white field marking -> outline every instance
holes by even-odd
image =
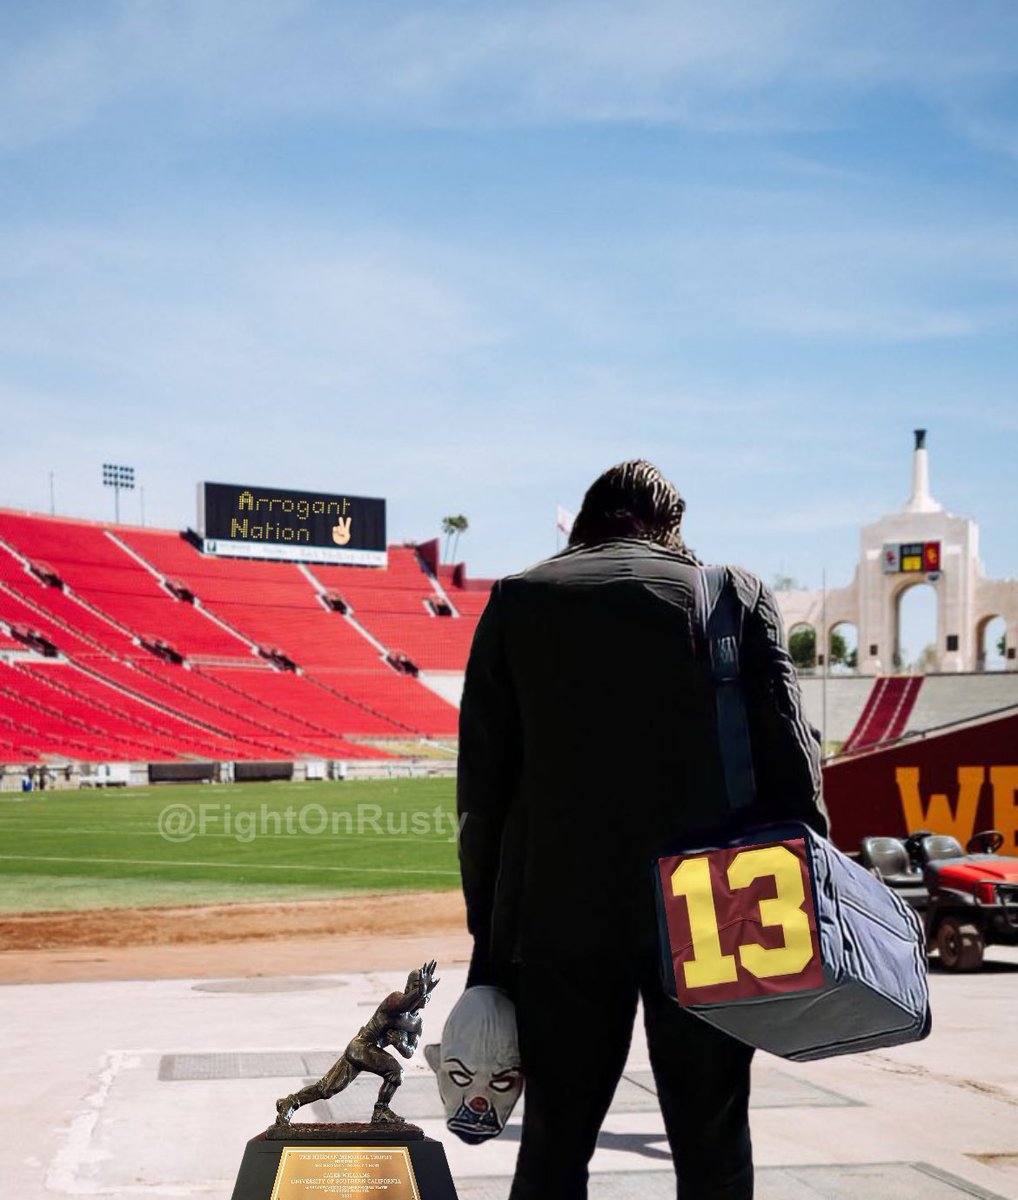
[[[37,792],[26,793],[23,798],[20,794],[17,798],[19,802],[35,802],[45,803],[54,798],[65,799],[72,803],[84,799],[81,794],[84,791],[96,796],[105,793],[118,799],[144,797],[147,793],[140,791],[129,791],[116,788],[89,788],[85,789],[61,788],[54,789],[52,794],[42,799]]]
[[[32,838],[57,838],[66,833],[88,833],[101,835],[105,838],[161,838],[162,834],[156,829],[150,829],[148,833],[141,829],[127,829],[97,828],[93,826],[62,826],[58,829],[45,829],[35,826],[31,831]],[[256,841],[265,838],[323,838],[324,833],[307,833],[302,828],[299,833],[258,833]],[[431,835],[423,834],[404,837],[380,832],[378,836],[386,841],[428,841]],[[204,833],[195,833],[196,838],[228,838],[231,842],[235,835],[231,833],[213,833],[211,828]],[[344,835],[336,834],[336,838],[342,841],[359,841],[361,834]],[[449,819],[451,826],[456,826],[456,816],[450,812]],[[229,821],[236,821],[236,811],[229,815]],[[244,812],[240,811],[240,818],[244,821]],[[378,820],[379,827],[384,825],[384,821]],[[435,840],[444,840],[440,834]],[[357,818],[352,812],[351,817]]]
[[[118,1051],[106,1054],[105,1063],[98,1076],[95,1089],[84,1098],[82,1112],[70,1122],[65,1143],[55,1156],[47,1173],[46,1185],[49,1190],[66,1194],[95,1194],[99,1189],[79,1177],[80,1169],[105,1159],[108,1155],[93,1148],[92,1141],[102,1110],[116,1077],[127,1060],[134,1057]]]
[[[413,843],[424,843],[438,845],[447,844],[454,840],[455,834],[416,834],[401,835],[382,833],[335,833],[324,830],[320,833],[294,832],[265,833],[257,832],[251,837],[237,833],[213,832],[197,833],[186,841],[175,842],[165,838],[156,829],[148,832],[141,831],[62,827],[57,830],[45,830],[35,829],[31,832],[34,838],[56,838],[68,833],[82,835],[92,834],[104,841],[127,837],[156,839],[178,845],[199,839],[220,839],[249,845],[256,841],[275,840],[287,841],[296,838],[327,838],[330,845],[338,843],[358,843],[373,839],[386,844]],[[0,855],[0,859],[7,857],[19,857]]]
[[[323,871],[341,873],[356,873],[435,875],[448,876],[459,878],[460,870],[448,870],[396,867],[362,867],[327,865],[293,864],[236,863],[192,860],[160,859],[156,860],[127,858],[46,856],[0,854],[0,860],[34,862],[57,862],[91,864],[147,865],[161,867],[205,867],[242,870],[272,870]]]

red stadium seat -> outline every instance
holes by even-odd
[[[286,757],[386,758],[377,740],[456,735],[458,710],[411,675],[396,672],[385,660],[395,646],[422,671],[462,671],[487,591],[458,588],[443,579],[454,615],[439,618],[433,606],[442,594],[412,548],[389,547],[387,568],[341,567],[207,557],[178,534],[0,511],[0,649],[10,661],[0,671],[5,717],[0,722],[0,751],[3,755],[54,756],[88,759],[260,759]],[[60,656],[44,663],[7,631],[16,626],[32,629]],[[347,613],[328,603],[328,593],[343,597]],[[273,649],[272,662],[258,655],[260,647]]]

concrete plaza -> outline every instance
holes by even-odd
[[[0,986],[0,1017],[5,1049],[0,1064],[0,1103],[6,1135],[0,1143],[0,1195],[15,1200],[94,1195],[140,1200],[162,1197],[229,1197],[246,1141],[271,1121],[275,1097],[322,1072],[383,995],[404,983],[404,972],[382,971],[363,974],[16,985]],[[912,1046],[800,1066],[757,1055],[752,1118],[760,1200],[857,1197],[867,1200],[951,1200],[960,1196],[1018,1199],[1018,950],[993,950],[981,974],[955,977],[933,970],[934,1030],[928,1041]],[[674,1197],[674,1179],[639,1029],[592,1167],[591,1199]],[[520,1108],[503,1137],[482,1147],[466,1146],[444,1130],[434,1078],[419,1054],[411,1063],[396,1108],[444,1143],[461,1200],[504,1200],[517,1150]],[[367,1119],[375,1082],[365,1078],[337,1099],[302,1112],[302,1119]],[[447,969],[426,1015],[425,1040],[437,1040],[445,1015],[463,987],[463,969]]]

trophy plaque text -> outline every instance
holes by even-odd
[[[361,1145],[326,1146],[310,1144],[304,1146],[283,1148],[270,1200],[361,1200],[368,1197],[384,1200],[421,1200],[408,1150],[405,1146]]]

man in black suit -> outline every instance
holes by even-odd
[[[700,564],[679,535],[684,501],[652,464],[637,459],[609,469],[588,490],[564,552],[496,582],[473,639],[461,704],[458,785],[461,872],[474,951],[467,983],[503,985],[515,999],[526,1089],[523,1134],[510,1200],[584,1200],[588,1162],[627,1056],[638,999],[642,996],[649,1054],[683,1200],[750,1200],[754,1183],[747,1113],[752,1049],[685,1013],[663,992],[657,971],[655,906],[650,862],[675,839],[722,836],[759,820],[799,819],[826,835],[817,733],[803,718],[800,693],[773,595],[758,579],[737,567],[729,570],[741,615],[740,663],[756,781],[756,804],[733,821],[728,813],[706,643],[693,609]]]

